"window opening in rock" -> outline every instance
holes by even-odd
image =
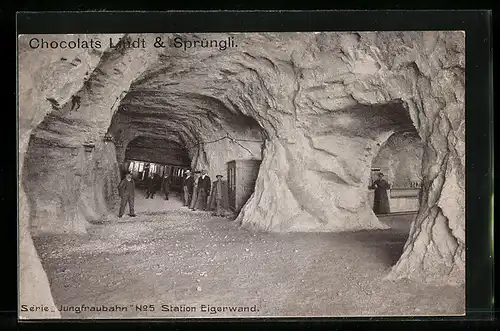
[[[423,149],[423,144],[416,131],[411,131],[397,132],[391,135],[381,146],[377,154],[373,159],[372,164],[370,183],[370,200],[375,213],[379,216],[386,214],[403,213],[417,214],[419,207],[419,200],[421,188],[421,173]],[[391,185],[387,191],[388,205],[388,211],[381,210],[373,204],[380,200],[374,198],[377,190],[373,187],[380,175]]]

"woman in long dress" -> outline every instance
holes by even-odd
[[[379,172],[378,177],[379,177],[373,184],[371,188],[375,188],[374,195],[374,199],[373,210],[375,214],[386,214],[390,213],[390,207],[387,192],[390,188],[390,184],[384,179],[384,174]]]

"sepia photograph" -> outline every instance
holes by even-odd
[[[20,34],[17,39],[18,83],[19,319],[155,319],[295,317],[459,316],[465,315],[465,31],[320,31],[312,32],[158,33],[128,34]]]

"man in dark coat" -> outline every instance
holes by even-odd
[[[207,200],[210,194],[211,186],[211,180],[209,176],[207,174],[206,170],[202,170],[201,175],[198,180],[197,193],[197,198],[192,210],[196,210],[197,207],[201,210],[207,210]]]
[[[224,209],[228,209],[228,201],[227,182],[222,180],[223,176],[221,175],[216,176],[217,180],[212,184],[212,193],[210,197],[209,204],[209,210],[216,210],[213,214],[215,216],[224,216]]]
[[[161,184],[161,190],[165,195],[165,200],[169,200],[169,195],[171,182],[170,177],[167,173],[165,173]]]
[[[390,184],[384,179],[384,174],[379,172],[378,177],[379,177],[373,184],[371,188],[375,188],[374,195],[374,201],[373,210],[375,214],[386,214],[390,213],[390,207],[387,192],[390,188]]]
[[[135,184],[131,173],[127,173],[125,178],[120,183],[118,188],[119,192],[119,195],[121,199],[120,207],[118,217],[122,218],[126,206],[128,202],[129,208],[129,216],[134,217],[136,216],[134,210],[134,204]]]
[[[190,170],[186,170],[186,175],[184,179],[182,184],[184,196],[183,206],[188,206],[188,208],[190,204],[194,186],[194,179],[192,175]]]
[[[154,174],[150,172],[146,180],[147,189],[146,198],[147,199],[151,198],[152,200],[154,197],[155,192],[156,194],[156,182]]]
[[[161,191],[162,187],[162,177],[157,173],[155,173],[153,177],[154,184],[155,190],[155,192],[159,190]]]

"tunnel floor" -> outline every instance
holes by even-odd
[[[125,216],[117,222],[91,226],[87,236],[47,236],[34,238],[35,242],[51,284],[52,293],[57,307],[64,306],[61,313],[63,318],[207,317],[270,316],[448,315],[464,313],[464,288],[420,284],[409,281],[392,282],[383,280],[390,266],[397,261],[407,236],[411,215],[386,216],[380,219],[393,227],[389,230],[365,231],[338,234],[326,233],[255,233],[241,229],[227,218],[218,218],[201,211],[194,212],[182,207],[179,199],[174,196],[167,202],[158,194],[154,200],[147,200],[142,196],[136,196],[136,218]],[[255,306],[256,312],[219,312],[215,314],[203,312],[201,305],[214,306]],[[81,305],[92,306],[124,306],[127,311],[117,312],[64,311]],[[181,312],[165,311],[163,306],[195,307],[195,312]],[[135,305],[148,305],[149,311],[138,311]]]

